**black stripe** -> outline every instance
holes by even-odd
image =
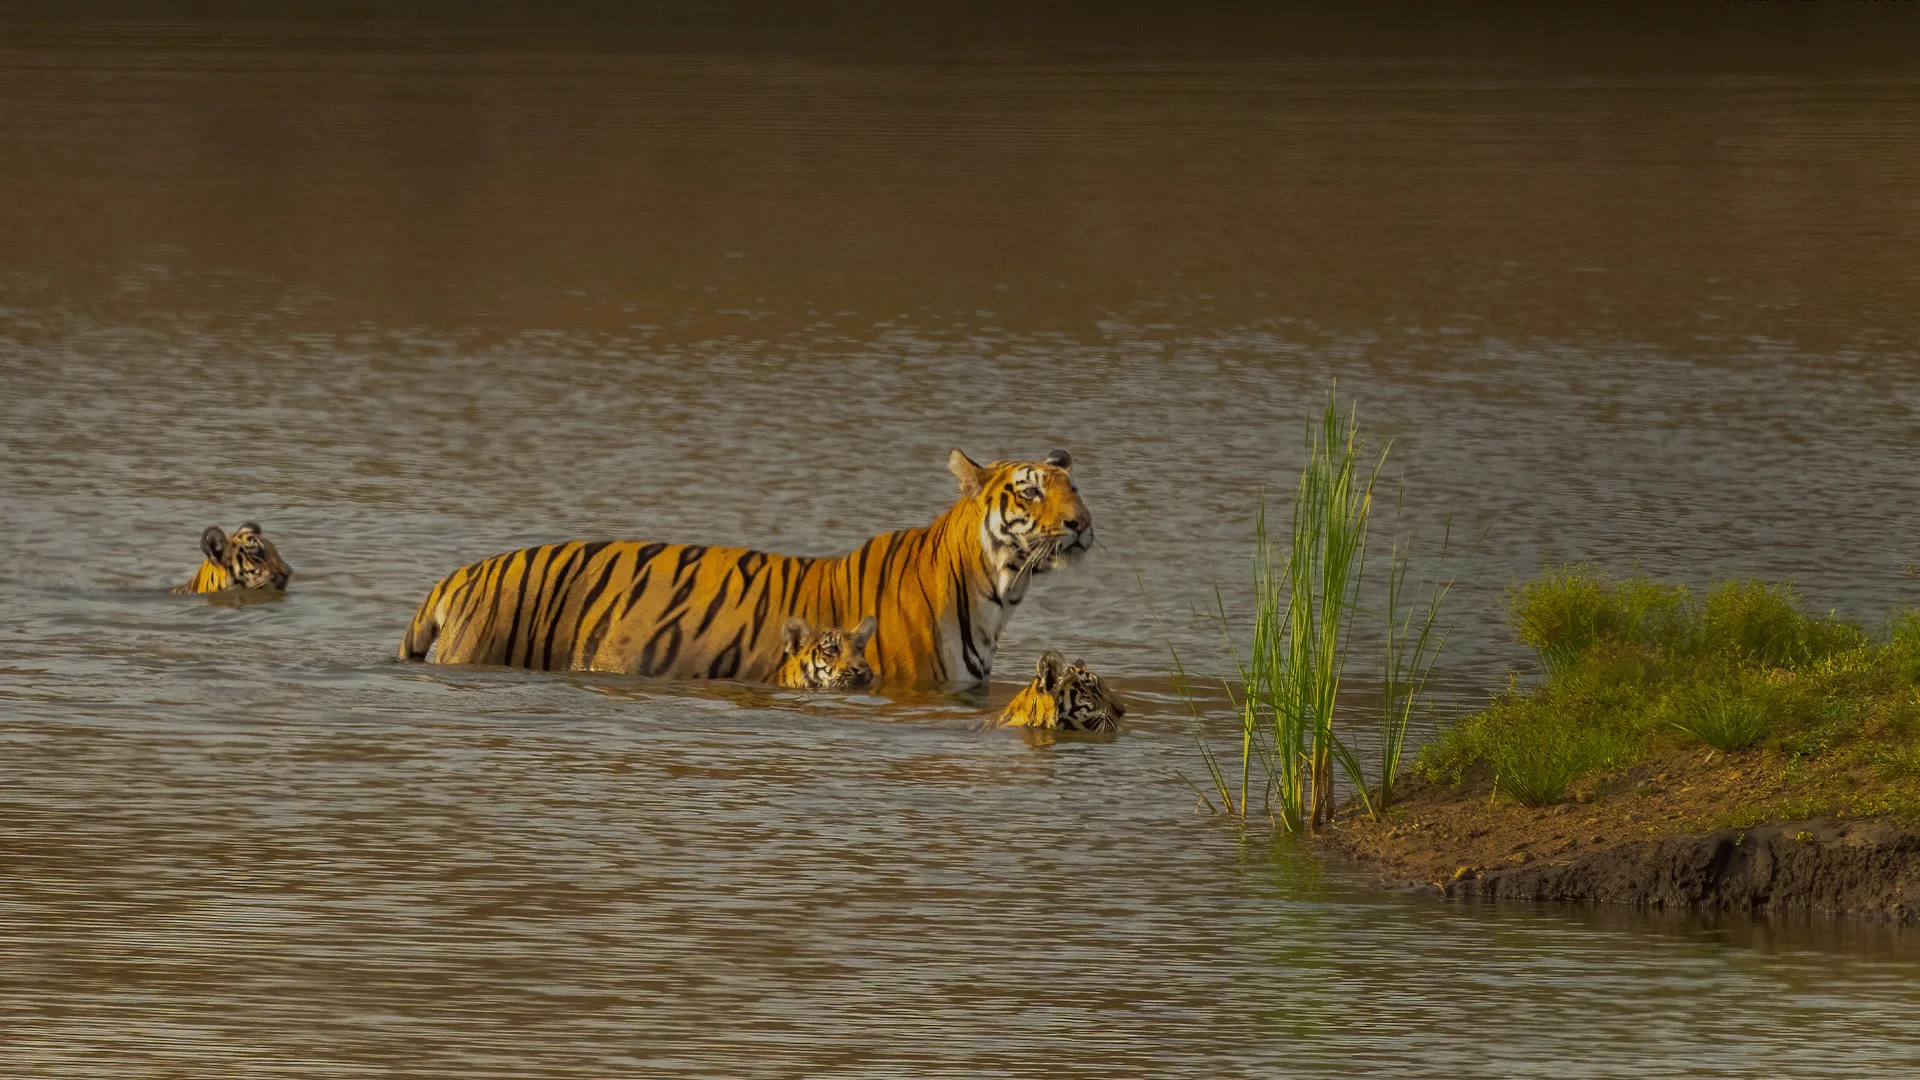
[[[723,576],[715,596],[709,605],[694,635],[697,638],[704,634],[712,623],[721,609],[726,603],[729,593],[729,584],[732,576],[730,572]]]
[[[750,550],[743,553],[737,561],[736,566],[743,578],[743,587],[742,594],[745,595],[747,585],[763,571],[768,562],[768,557],[765,553]]]
[[[962,575],[955,572],[953,582],[958,610],[962,648],[962,658],[970,675],[977,680],[983,678],[984,674],[980,656],[975,645],[971,617],[971,600]]]
[[[601,644],[613,621],[616,605],[609,603],[602,615],[584,642],[581,654],[581,662],[590,668]]]
[[[646,590],[650,577],[650,563],[662,553],[669,545],[662,543],[652,543],[638,549],[635,566],[630,572],[636,576],[621,607],[622,614],[639,600]]]
[[[476,628],[476,634],[485,635],[480,639],[488,643],[488,651],[481,658],[469,657],[469,662],[488,663],[497,663],[501,662],[492,658],[491,645],[496,633],[495,628],[500,612],[500,601],[503,593],[501,584],[514,565],[528,554],[528,549],[522,549],[497,557],[496,572],[489,576],[491,581],[485,592],[490,595],[487,618]]]
[[[770,607],[772,587],[771,574],[763,584],[755,605],[749,645],[756,645],[765,625]]]
[[[502,662],[510,666],[530,666],[526,664],[515,664],[514,655],[521,631],[522,620],[526,613],[526,586],[535,574],[533,567],[534,559],[544,555],[550,560],[552,544],[527,550],[528,557],[526,567],[520,578],[515,604],[511,612],[511,625]],[[545,566],[544,560],[540,565]]]
[[[682,607],[690,598],[698,579],[697,574],[687,576],[668,602],[662,613],[662,619],[677,618]]]
[[[686,573],[689,567],[702,559],[708,550],[707,546],[695,545],[686,545],[681,551],[674,574],[674,581],[679,581],[682,575]]]
[[[887,586],[897,558],[906,545],[908,533],[890,533],[887,537],[891,542],[882,560],[877,578],[875,597],[875,606],[878,607],[880,596]]]
[[[526,624],[527,646],[524,666],[532,668],[541,622],[551,601],[552,594],[568,564],[560,562],[558,557],[561,552],[573,546],[573,542],[567,542],[561,545],[555,545],[542,569],[531,603],[526,607]],[[575,548],[575,555],[569,555],[569,561],[578,556]]]
[[[790,557],[793,570],[788,586],[788,593],[783,599],[783,609],[790,614],[795,611],[795,599],[801,586],[812,566],[814,560],[808,557]]]
[[[643,648],[639,661],[639,675],[657,676],[668,670],[677,658],[681,644],[682,630],[676,618],[659,627]],[[662,638],[671,633],[662,656],[660,650]]]
[[[730,643],[714,660],[708,670],[708,677],[716,679],[730,679],[736,677],[739,671],[742,649],[742,638],[745,633],[745,628],[740,628]]]
[[[573,581],[597,553],[606,546],[606,542],[586,544],[577,551],[574,557],[563,570],[552,596],[548,602],[548,618],[541,669],[552,670],[552,653],[555,640],[561,627]]]
[[[621,559],[618,552],[609,561],[595,584],[591,586],[580,607],[580,618],[585,618],[611,581]],[[590,661],[590,656],[582,659]],[[612,605],[608,605],[610,613]]]

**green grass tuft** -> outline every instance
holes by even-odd
[[[1761,696],[1722,686],[1683,687],[1668,698],[1666,708],[1669,722],[1677,729],[1724,753],[1733,753],[1755,745],[1772,730],[1775,708]]]
[[[1762,746],[1788,759],[1781,779],[1845,783],[1842,773],[1869,763],[1883,780],[1920,776],[1920,612],[1899,612],[1878,637],[1831,615],[1807,614],[1791,587],[1746,580],[1721,583],[1702,594],[1635,575],[1616,579],[1591,566],[1557,567],[1509,592],[1507,612],[1518,637],[1540,655],[1545,676],[1535,685],[1514,684],[1485,710],[1458,723],[1421,751],[1414,769],[1430,782],[1458,786],[1472,779],[1491,784],[1496,796],[1534,805],[1557,801],[1586,776],[1630,766],[1665,750],[1699,743],[1730,754]]]
[[[1522,643],[1536,650],[1549,670],[1563,669],[1581,654],[1601,644],[1647,644],[1669,634],[1676,615],[1691,599],[1684,586],[1662,586],[1640,576],[1616,581],[1587,565],[1549,569],[1541,578],[1520,585],[1508,595],[1509,619]]]
[[[1875,775],[1883,779],[1920,778],[1920,744],[1909,744],[1901,746],[1893,746],[1875,749],[1870,755]]]

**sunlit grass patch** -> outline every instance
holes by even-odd
[[[1723,753],[1737,752],[1757,743],[1772,729],[1776,710],[1774,704],[1761,695],[1743,692],[1739,687],[1709,685],[1681,688],[1664,702],[1668,722],[1676,729]]]
[[[1884,797],[1904,806],[1905,794],[1859,790],[1869,775],[1883,781],[1920,779],[1920,613],[1898,612],[1878,636],[1832,615],[1808,614],[1790,586],[1745,580],[1720,583],[1702,593],[1635,575],[1616,578],[1588,565],[1553,569],[1509,592],[1509,618],[1520,640],[1536,649],[1544,672],[1537,683],[1516,682],[1483,712],[1467,718],[1422,751],[1415,768],[1428,781],[1457,787],[1469,781],[1489,785],[1497,798],[1538,806],[1562,800],[1588,777],[1604,778],[1654,756],[1701,746],[1726,755],[1755,751],[1773,753],[1780,784],[1804,792],[1806,805],[1842,806]]]
[[[1870,757],[1875,775],[1883,779],[1920,778],[1920,742],[1875,749]]]
[[[1518,586],[1508,597],[1509,618],[1521,643],[1534,648],[1550,671],[1564,668],[1584,652],[1605,643],[1649,644],[1672,635],[1677,613],[1691,600],[1685,586],[1663,586],[1640,576],[1615,580],[1588,566],[1551,568],[1542,577]]]

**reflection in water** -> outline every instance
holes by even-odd
[[[1477,692],[1520,659],[1498,624],[1501,589],[1547,560],[1599,557],[1665,574],[1794,577],[1815,604],[1863,617],[1914,599],[1910,447],[1920,440],[1913,83],[1902,76],[1559,74],[1496,61],[1298,64],[1197,47],[1175,62],[1020,53],[925,65],[732,55],[369,44],[328,23],[292,46],[155,29],[24,32],[0,42],[0,380],[0,1071],[10,1075],[778,1076],[1827,1075],[1920,1069],[1914,935],[1860,925],[1715,923],[1635,912],[1461,905],[1373,890],[1360,870],[1190,814],[1197,761],[1166,677],[1168,637],[1191,667],[1212,668],[1217,635],[1185,612],[1241,578],[1253,508],[1295,468],[1300,426],[1336,375],[1401,462],[1414,528],[1488,535],[1459,597],[1447,678]],[[449,568],[515,546],[588,535],[724,542],[823,554],[947,506],[950,447],[995,457],[1069,446],[1106,549],[1038,586],[1002,641],[1003,678],[1021,679],[1044,647],[1087,658],[1130,704],[1122,738],[1034,745],[979,721],[1011,695],[893,699],[399,664],[388,660],[417,599]],[[261,520],[300,573],[283,602],[228,607],[167,595],[206,521]]]

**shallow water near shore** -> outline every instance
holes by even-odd
[[[1442,682],[1466,703],[1527,662],[1499,625],[1501,589],[1547,562],[1595,557],[1662,576],[1794,578],[1812,606],[1868,621],[1920,598],[1913,447],[1920,444],[1920,190],[1911,185],[1920,81],[1901,71],[1539,69],[1495,57],[1272,59],[1222,41],[1106,56],[962,44],[905,62],[765,49],[640,51],[301,26],[10,27],[0,63],[0,701],[0,1072],[10,1076],[1819,1076],[1920,1071],[1920,934],[1858,924],[1716,922],[1655,913],[1461,904],[1375,889],[1365,871],[1198,815],[1181,777],[1202,773],[1167,677],[1169,640],[1191,667],[1217,672],[1216,634],[1189,613],[1244,581],[1254,508],[1296,475],[1302,428],[1336,377],[1392,452],[1412,531],[1484,539],[1460,584]],[[1102,545],[1080,566],[1039,579],[1003,642],[990,696],[895,699],[401,664],[390,659],[414,604],[452,566],[519,545],[576,537],[681,539],[823,554],[934,516],[951,500],[950,447],[984,460],[1069,448]],[[1115,743],[1039,746],[977,726],[1049,646],[1086,660],[1128,696],[1132,729]],[[285,599],[230,608],[164,593],[192,573],[201,529],[259,520],[297,574]]]

